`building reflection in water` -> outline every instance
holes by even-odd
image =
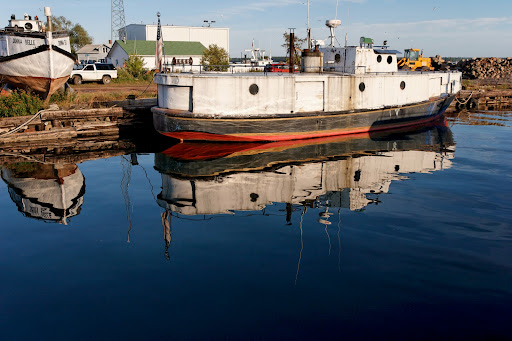
[[[23,213],[26,217],[63,224],[67,224],[70,218],[79,214],[83,201],[83,196],[85,192],[85,180],[83,175],[76,164],[51,164],[35,162],[21,162],[4,165],[0,170],[2,179],[8,186],[8,191],[12,200],[17,206],[19,211]]]
[[[371,204],[377,204],[383,199],[381,194],[388,192],[393,181],[407,179],[407,173],[427,173],[450,168],[455,148],[452,132],[443,124],[423,128],[419,130],[356,135],[318,139],[272,143],[184,143],[178,144],[159,154],[155,154],[155,167],[162,175],[162,191],[157,198],[158,204],[166,210],[162,217],[167,252],[170,241],[170,220],[172,215],[201,215],[232,214],[236,211],[258,211],[273,203],[286,203],[286,222],[290,224],[292,211],[301,210],[303,215],[308,207],[322,208],[318,221],[325,225],[329,225],[330,209],[341,208],[352,210],[361,210]]]

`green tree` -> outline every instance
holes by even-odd
[[[63,16],[57,17],[52,17],[52,31],[65,31],[69,33],[70,38],[71,52],[75,53],[82,47],[88,44],[92,44],[92,39],[84,28],[79,24],[74,24]]]
[[[307,38],[300,38],[296,35],[294,35],[295,57],[295,65],[300,65],[301,60],[300,55],[297,51],[302,51],[302,46],[307,40]],[[285,41],[285,43],[281,45],[282,47],[286,49],[287,53],[287,57],[286,61],[288,64],[289,60],[290,50],[290,35],[288,32],[284,32],[283,37]]]
[[[208,70],[217,71],[227,71],[229,64],[229,56],[226,50],[220,47],[215,44],[211,44],[208,48],[203,51],[203,56],[201,59],[201,65],[211,65]]]
[[[128,59],[123,67],[123,68],[128,74],[130,76],[136,79],[144,78],[146,74],[146,70],[144,68],[144,61],[142,57],[138,55],[134,54],[130,54]]]

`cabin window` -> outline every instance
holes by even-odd
[[[365,89],[365,83],[363,82],[362,81],[359,85],[359,89],[362,93]]]
[[[388,64],[390,64],[394,61],[393,60],[392,56],[388,56],[387,61]]]
[[[339,63],[341,59],[341,56],[338,52],[335,56],[335,62],[338,63]]]
[[[382,57],[383,56],[379,55],[377,57],[377,61],[379,64],[382,60]]]
[[[258,85],[254,84],[252,84],[251,86],[250,84],[249,91],[252,95],[256,95],[259,91],[259,89]]]
[[[405,81],[401,81],[400,85],[400,89],[404,90],[406,86],[406,85]]]

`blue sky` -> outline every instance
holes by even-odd
[[[326,39],[330,33],[324,25],[326,19],[340,19],[343,25],[336,30],[338,39],[342,45],[347,32],[349,45],[357,45],[361,36],[372,37],[378,45],[385,39],[391,47],[400,50],[411,47],[424,49],[425,55],[459,56],[466,57],[512,57],[512,2],[500,0],[436,0],[414,1],[388,0],[310,0],[310,24],[314,38]],[[298,35],[304,37],[306,29],[306,0],[257,0],[245,2],[238,0],[124,0],[126,23],[156,23],[156,12],[161,12],[162,24],[201,26],[204,20],[216,20],[215,27],[230,27],[230,55],[237,58],[244,49],[250,48],[253,37],[257,46],[272,52],[273,56],[284,55],[282,33],[292,26]],[[12,12],[19,16],[26,12],[43,17],[43,6],[51,6],[53,14],[57,16],[63,15],[74,23],[80,23],[94,39],[95,43],[107,42],[110,38],[110,0],[35,0],[11,1],[3,0],[2,10],[5,26]]]

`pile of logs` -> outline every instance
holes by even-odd
[[[441,56],[437,55],[432,58],[432,66],[437,70],[458,70],[462,72],[465,79],[508,79],[512,78],[512,57],[504,58],[498,58],[494,57],[488,58],[481,58],[463,59],[456,64],[447,62],[446,62]]]
[[[494,57],[490,58],[479,58],[463,60],[457,63],[457,65],[463,73],[463,77],[471,79],[490,78],[494,79],[511,78],[512,76],[512,58],[497,58]]]

